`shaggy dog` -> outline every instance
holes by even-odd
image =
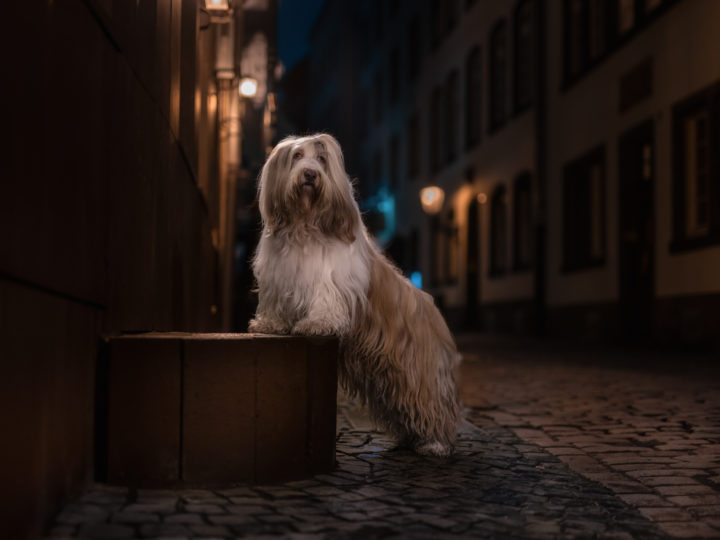
[[[317,135],[285,138],[274,148],[263,168],[259,181],[258,192],[263,231],[253,263],[259,294],[259,306],[248,330],[259,333],[339,336],[341,341],[340,381],[346,391],[367,404],[374,419],[419,453],[429,455],[450,455],[460,417],[454,371],[459,357],[448,327],[428,294],[417,289],[377,250],[364,227],[338,142],[328,134]]]

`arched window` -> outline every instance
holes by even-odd
[[[524,270],[530,268],[532,261],[532,248],[533,244],[532,239],[533,234],[532,221],[531,176],[529,172],[520,174],[515,181],[513,192],[513,244],[514,266],[515,270]]]
[[[490,131],[494,131],[503,125],[506,121],[507,109],[506,97],[507,91],[507,25],[505,21],[501,20],[495,26],[492,31],[490,39]]]
[[[492,192],[490,208],[491,213],[490,220],[491,224],[490,261],[490,271],[491,275],[503,274],[507,269],[507,195],[505,187],[500,185]]]
[[[466,119],[465,130],[465,136],[466,148],[469,149],[479,142],[481,136],[482,108],[482,59],[480,47],[475,46],[469,53],[466,62],[465,108],[465,115]]]
[[[515,110],[520,111],[532,104],[533,97],[534,49],[534,0],[522,0],[517,6],[514,16],[514,88]]]

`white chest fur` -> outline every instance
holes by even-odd
[[[299,321],[307,318],[323,320],[330,326],[338,330],[346,330],[355,310],[367,296],[370,276],[367,249],[361,240],[349,244],[334,238],[306,236],[300,241],[282,236],[267,235],[260,240],[254,266],[260,294],[260,303],[291,327]]]

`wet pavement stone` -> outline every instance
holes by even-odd
[[[343,398],[338,405],[337,470],[310,479],[271,486],[238,485],[216,490],[139,491],[96,485],[62,511],[47,529],[49,538],[260,538],[279,537],[301,539],[432,538],[573,538],[642,539],[675,537],[720,539],[720,382],[710,376],[678,380],[677,375],[593,362],[568,362],[568,351],[539,350],[534,347],[459,340],[466,354],[462,370],[462,395],[468,410],[453,457],[428,459],[399,448],[386,434],[374,430],[359,406]]]

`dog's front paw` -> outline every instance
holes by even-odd
[[[272,321],[262,317],[256,317],[249,322],[248,331],[251,333],[276,334],[288,334],[290,330],[288,326],[281,323]]]
[[[451,455],[453,451],[453,447],[449,444],[445,444],[439,441],[427,441],[416,445],[414,449],[417,454],[425,456],[431,456],[446,457]]]
[[[317,320],[303,319],[294,325],[292,329],[293,334],[309,336],[324,336],[339,335],[337,330],[328,320]]]

